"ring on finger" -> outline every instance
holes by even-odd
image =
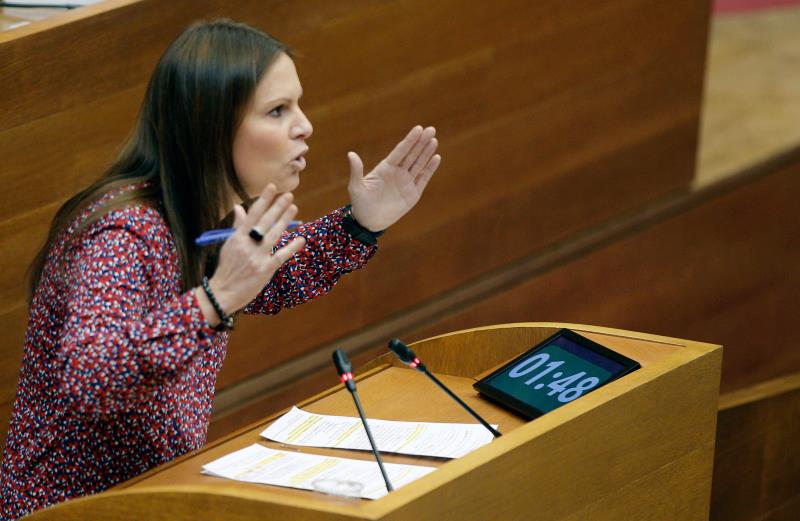
[[[264,237],[264,232],[257,226],[253,226],[249,232],[249,236],[257,243],[259,243],[263,241]]]

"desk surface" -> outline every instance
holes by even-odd
[[[474,419],[464,411],[423,375],[411,370],[386,366],[360,379],[358,384],[359,396],[368,418],[406,421],[475,423]],[[231,487],[233,483],[228,480],[201,474],[202,465],[254,443],[258,443],[274,449],[366,460],[373,460],[371,452],[291,446],[266,440],[258,435],[275,419],[273,418],[232,439],[217,445],[197,457],[167,468],[133,484],[128,488],[138,488],[175,484],[200,485],[223,489]],[[501,432],[507,433],[525,424],[526,420],[492,404],[471,388],[475,379],[442,375],[436,375],[470,406],[490,422],[498,424]],[[315,413],[345,416],[357,416],[351,395],[343,387],[336,391],[304,406],[304,410]],[[383,454],[384,462],[440,467],[451,460],[446,459]],[[333,503],[343,500],[310,491],[281,489],[281,493]],[[237,482],[235,487],[261,491],[278,488],[272,486]],[[409,393],[399,398],[395,389],[407,389]],[[369,500],[348,500],[348,502],[366,502]]]
[[[258,437],[275,415],[102,494],[79,499],[40,512],[38,520],[119,519],[196,519],[198,511],[210,518],[250,519],[281,518],[327,521],[366,520],[525,519],[534,511],[550,520],[593,519],[599,521],[623,519],[650,519],[702,521],[708,518],[721,354],[720,346],[597,327],[547,323],[495,325],[433,337],[415,344],[415,352],[463,399],[501,429],[505,436],[463,457],[452,460],[386,455],[386,461],[427,464],[440,469],[378,500],[345,499],[308,491],[245,483],[202,475],[202,465],[252,443],[281,447]],[[593,337],[601,343],[641,362],[643,368],[532,421],[526,421],[483,399],[471,387],[476,375],[532,347],[565,325]],[[472,420],[422,375],[385,356],[358,378],[360,395],[369,418],[461,422]],[[354,416],[354,407],[346,390],[338,385],[298,405],[310,412]],[[299,452],[342,455],[369,460],[370,452],[290,447]]]
[[[386,364],[366,373],[358,378],[359,395],[368,418],[407,421],[475,423],[474,419],[457,405],[422,374],[404,367],[393,367]],[[259,492],[278,491],[282,495],[333,504],[341,503],[342,499],[310,491],[289,489],[259,484],[241,483],[202,474],[202,466],[227,454],[256,443],[275,449],[366,460],[373,460],[370,452],[290,446],[260,438],[260,433],[276,419],[277,414],[227,440],[202,448],[199,455],[144,475],[117,487],[133,489],[176,484],[208,486],[223,491],[232,487]],[[492,403],[477,393],[471,386],[482,373],[473,377],[436,374],[440,379],[471,407],[492,424],[498,424],[501,432],[506,435],[529,422],[525,419]],[[663,360],[680,348],[678,345],[585,331],[577,332],[638,361],[645,367]],[[305,410],[313,413],[346,416],[357,416],[351,395],[341,386],[299,405]],[[440,467],[452,460],[446,459],[385,454],[383,459],[387,462]],[[364,504],[369,500],[347,499],[349,505]],[[398,395],[398,389],[406,390],[405,394]]]
[[[37,21],[48,19],[63,13],[68,10],[64,9],[44,8],[16,8],[2,7],[0,10],[0,31],[6,31],[15,29]]]

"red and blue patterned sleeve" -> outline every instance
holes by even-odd
[[[148,309],[148,302],[154,301],[148,293],[162,291],[169,281],[158,280],[163,273],[152,267],[163,264],[162,249],[129,227],[98,226],[83,236],[66,274],[67,314],[59,345],[58,359],[61,364],[61,392],[68,406],[84,414],[110,414],[131,409],[157,392],[159,380],[173,376],[200,350],[207,346],[215,332],[205,321],[193,291],[177,294],[155,309]]]
[[[294,232],[285,234],[279,243],[280,247],[299,234],[306,239],[306,247],[296,254],[281,267],[262,291],[243,311],[249,314],[275,314],[285,307],[293,307],[325,294],[330,291],[342,275],[363,267],[377,251],[377,246],[366,245],[352,238],[342,227],[343,209],[338,209],[315,221],[304,224]]]

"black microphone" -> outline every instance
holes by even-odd
[[[496,437],[500,437],[502,434],[492,426],[457,396],[429,371],[426,367],[409,347],[398,339],[395,338],[389,341],[389,347],[403,363],[423,373],[460,405]]]
[[[352,367],[351,363],[345,352],[340,349],[336,349],[333,354],[333,361],[342,382],[350,392],[353,398],[360,417],[365,430],[374,455],[379,467],[387,488],[388,493],[394,490],[390,482],[370,430],[356,390],[356,384],[353,378]]]

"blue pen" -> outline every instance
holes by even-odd
[[[236,228],[225,228],[223,229],[218,229],[205,232],[195,239],[195,244],[199,246],[203,247],[223,242],[236,232]],[[287,231],[291,231],[304,223],[302,221],[292,220],[287,227]]]

